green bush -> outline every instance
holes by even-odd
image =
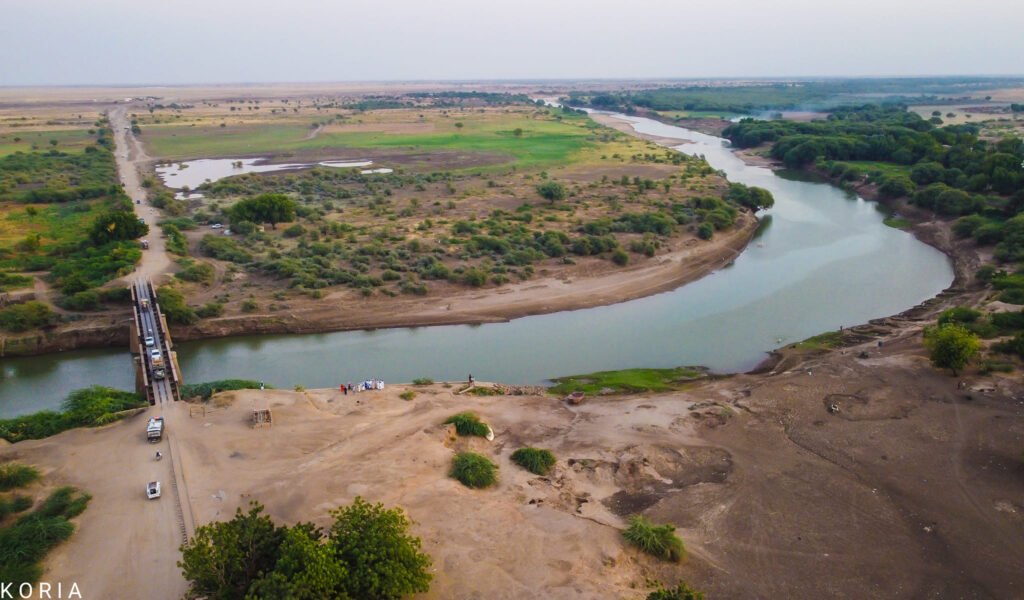
[[[0,328],[12,332],[20,332],[43,327],[51,324],[57,316],[47,304],[37,301],[29,301],[21,304],[16,304],[4,309],[0,310]]]
[[[39,478],[39,471],[33,467],[16,463],[7,463],[0,466],[0,492],[5,492],[15,488],[23,487],[33,482]]]
[[[160,226],[167,238],[166,245],[167,251],[180,256],[188,256],[187,240],[176,225],[168,222],[163,222]]]
[[[681,539],[674,533],[675,527],[669,524],[655,525],[641,515],[635,515],[629,518],[629,525],[623,533],[625,539],[647,553],[667,561],[679,562],[686,553]]]
[[[194,260],[182,259],[177,262],[184,268],[174,274],[180,280],[208,285],[212,284],[214,275],[213,265],[207,262],[198,262]]]
[[[516,450],[511,456],[512,461],[532,473],[543,476],[547,474],[557,461],[553,453],[548,450],[529,447],[525,447]]]
[[[612,253],[611,259],[616,265],[623,266],[627,265],[629,262],[629,256],[623,249],[619,248]]]
[[[188,325],[195,323],[199,318],[195,311],[185,303],[184,296],[179,290],[164,285],[157,290],[157,299],[161,310],[166,317],[169,323],[175,324]]]
[[[715,229],[711,223],[705,222],[698,227],[697,234],[698,237],[703,240],[709,240],[713,237]]]
[[[122,417],[125,411],[146,406],[146,400],[134,393],[98,386],[73,391],[64,401],[61,412],[49,411],[42,411],[28,415],[0,420],[0,437],[13,443],[24,440],[45,438],[75,427],[92,427],[107,424]]]
[[[455,456],[450,474],[454,478],[461,482],[465,486],[476,489],[489,487],[495,483],[497,466],[484,456],[473,452],[461,452]]]
[[[967,307],[959,306],[943,311],[938,318],[938,324],[943,325],[949,323],[955,323],[966,324],[976,322],[982,314],[980,311]]]
[[[99,293],[95,290],[85,290],[62,298],[57,302],[63,309],[74,311],[88,311],[100,309],[101,304],[101,298]]]
[[[443,424],[454,424],[458,435],[486,437],[490,431],[488,425],[482,422],[477,415],[471,412],[463,412],[450,416]]]
[[[90,498],[89,494],[79,493],[74,488],[62,487],[57,490],[34,511],[21,517],[12,525],[0,530],[0,581],[12,584],[16,588],[23,583],[35,583],[43,573],[38,564],[49,550],[71,536],[76,527],[68,520],[83,512]],[[13,512],[21,512],[29,507],[25,504],[32,501],[27,499],[15,499],[12,504],[16,503],[21,509]]]
[[[430,378],[417,378],[412,381],[413,385],[425,386],[426,385],[431,385],[435,382]]]
[[[399,396],[402,400],[410,401],[414,399],[416,395],[416,392],[411,390],[407,390],[402,392]]]
[[[27,496],[15,495],[10,500],[0,498],[0,521],[9,515],[25,511],[33,505],[33,500]]]
[[[204,400],[209,400],[212,395],[219,392],[226,391],[248,389],[259,389],[261,385],[259,381],[239,379],[227,379],[195,384],[186,384],[181,387],[181,394],[183,398],[189,398],[198,397]],[[272,386],[265,386],[269,388]]]
[[[222,316],[224,312],[224,304],[217,302],[211,302],[196,310],[197,316],[201,318],[213,318]]]

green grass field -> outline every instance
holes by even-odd
[[[549,393],[561,395],[579,391],[595,395],[603,390],[611,390],[615,393],[632,393],[666,391],[679,389],[689,383],[704,376],[702,372],[696,369],[685,367],[661,369],[642,368],[596,372],[591,374],[570,376],[554,379],[557,384],[549,389]]]
[[[447,151],[477,152],[507,155],[513,163],[522,168],[565,164],[575,152],[594,145],[589,120],[581,117],[567,117],[560,121],[552,118],[532,118],[520,112],[505,114],[455,113],[441,118],[436,112],[429,115],[434,130],[427,132],[401,133],[382,125],[381,131],[368,130],[372,125],[357,131],[346,131],[329,128],[312,139],[305,139],[310,131],[309,126],[294,121],[230,127],[209,126],[187,127],[176,125],[152,125],[145,128],[142,137],[152,155],[168,159],[235,156],[248,154],[311,151],[329,154],[331,150],[343,148],[404,150],[412,152]],[[521,135],[514,134],[517,129],[523,130]]]

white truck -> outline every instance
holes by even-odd
[[[146,494],[148,499],[155,499],[161,497],[161,486],[159,481],[152,481],[147,484],[146,490]]]
[[[149,419],[147,426],[147,438],[150,443],[154,443],[159,442],[162,438],[164,427],[164,420],[162,416],[160,417],[153,417]]]

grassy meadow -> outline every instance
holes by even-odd
[[[169,159],[236,156],[258,154],[286,155],[296,153],[329,157],[341,150],[382,150],[411,153],[433,152],[480,153],[500,157],[498,162],[526,169],[566,164],[584,149],[594,147],[595,125],[584,116],[558,114],[530,106],[502,109],[449,110],[436,108],[379,110],[364,112],[336,111],[330,115],[301,115],[287,114],[240,118],[208,113],[191,119],[164,121],[148,125],[142,119],[143,139],[151,155]],[[314,135],[317,125],[324,125]]]

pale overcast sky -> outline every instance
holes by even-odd
[[[204,83],[470,79],[732,77],[963,74],[1024,74],[1024,0],[634,0],[630,2],[603,0],[363,0],[0,0],[0,85]]]

